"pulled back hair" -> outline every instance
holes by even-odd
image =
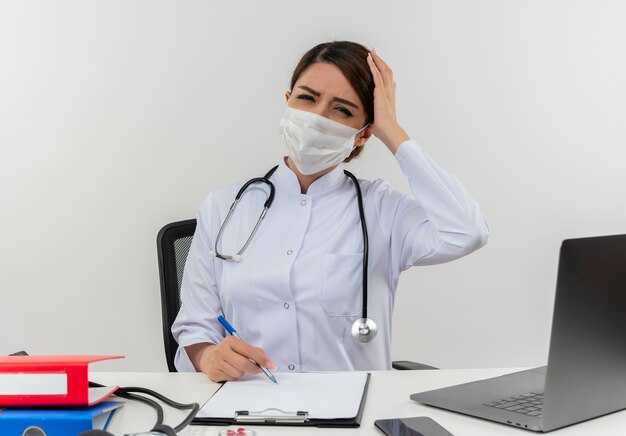
[[[292,91],[297,81],[306,69],[314,63],[326,63],[334,65],[341,71],[357,94],[364,108],[366,115],[366,124],[372,123],[374,119],[374,80],[369,66],[367,62],[367,56],[370,50],[358,43],[347,41],[335,41],[319,44],[306,52],[297,65],[292,75],[290,89]],[[344,161],[346,163],[357,157],[362,151],[364,147],[356,147]]]

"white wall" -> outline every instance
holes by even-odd
[[[546,360],[559,245],[562,238],[626,232],[626,138],[626,3],[619,1],[528,0],[420,1],[393,2],[324,0],[310,3],[287,1],[67,1],[1,1],[0,7],[0,355],[23,349],[33,353],[109,353],[126,355],[124,361],[98,364],[97,369],[164,370],[155,236],[167,222],[193,217],[203,197],[216,186],[262,174],[285,153],[277,129],[291,72],[302,53],[319,42],[347,38],[375,47],[394,69],[398,86],[398,117],[407,131],[441,163],[461,179],[480,204],[493,229],[490,243],[477,253],[454,263],[410,270],[401,279],[394,326],[394,359],[412,359],[445,367],[518,366],[541,364]],[[371,140],[361,161],[350,166],[362,178],[385,178],[403,191],[409,188],[391,155],[380,142]]]

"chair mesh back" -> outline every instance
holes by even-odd
[[[180,309],[180,291],[185,263],[196,227],[196,220],[194,219],[169,224],[162,228],[157,237],[157,242],[159,258],[159,268],[161,288],[162,320],[165,351],[168,367],[171,372],[175,372],[174,357],[178,346],[171,332],[171,327]]]
[[[178,290],[180,296],[180,291],[186,259],[190,248],[193,237],[194,236],[188,236],[179,238],[174,241],[174,246],[176,265],[177,291]]]

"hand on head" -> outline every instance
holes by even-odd
[[[396,83],[393,77],[393,72],[389,66],[381,59],[374,49],[368,55],[367,60],[374,79],[374,121],[371,127],[373,134],[377,137],[395,154],[400,144],[410,138],[398,123],[396,115]]]

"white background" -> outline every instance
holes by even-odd
[[[26,348],[31,354],[62,353],[123,354],[124,360],[96,365],[99,370],[165,370],[155,236],[164,224],[193,217],[204,196],[215,187],[262,174],[286,153],[277,131],[291,72],[302,54],[319,42],[348,39],[375,48],[394,70],[398,88],[398,117],[404,128],[436,159],[459,178],[479,203],[493,230],[487,246],[468,257],[450,264],[412,269],[401,278],[395,314],[393,359],[410,359],[443,367],[493,367],[539,365],[546,362],[559,246],[563,238],[626,232],[626,2],[581,0],[370,1],[42,1],[0,1],[0,355]],[[399,189],[409,190],[404,176],[383,144],[372,139],[359,162],[349,166],[360,178],[385,178]]]

